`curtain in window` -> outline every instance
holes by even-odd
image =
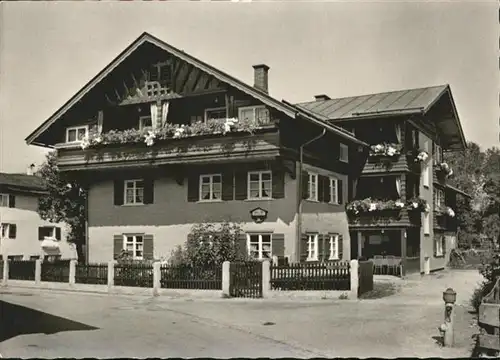
[[[151,103],[150,109],[151,113],[151,117],[152,125],[153,130],[156,129],[157,125],[157,116],[158,118],[157,106],[155,102],[153,103]]]
[[[97,129],[99,134],[101,134],[103,130],[103,112],[102,110],[98,112],[97,123]]]
[[[401,125],[399,124],[395,124],[395,128],[396,136],[398,143],[401,143]]]
[[[396,179],[396,189],[398,197],[401,197],[401,176],[397,176]]]
[[[161,124],[163,128],[167,122],[167,118],[169,107],[169,102],[167,101],[162,104],[162,111]]]

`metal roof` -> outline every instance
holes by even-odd
[[[426,112],[444,92],[448,89],[448,85],[439,85],[430,87],[402,90],[357,96],[298,103],[297,106],[310,111],[328,120],[352,119],[360,117],[371,116],[379,114],[390,115],[419,112]]]

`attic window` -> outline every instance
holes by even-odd
[[[70,127],[66,129],[66,142],[69,143],[78,142],[83,140],[88,134],[88,126],[76,126],[74,127]]]
[[[241,120],[245,120],[249,121],[254,122],[259,125],[268,124],[270,120],[269,110],[264,106],[251,106],[249,107],[240,107],[238,110],[238,118]]]
[[[158,96],[165,95],[168,93],[168,89],[164,87],[162,87],[160,83],[157,81],[147,81],[146,84],[146,93],[148,97],[153,97]]]

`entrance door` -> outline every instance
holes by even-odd
[[[356,231],[349,231],[350,236],[351,254],[351,259],[357,259],[362,255],[358,253],[358,232]]]

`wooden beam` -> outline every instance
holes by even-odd
[[[177,89],[176,86],[178,78],[179,73],[182,67],[182,62],[179,60],[177,60],[172,66],[173,71],[172,72],[172,90],[177,92],[176,89]]]
[[[181,93],[185,92],[184,90],[189,79],[194,69],[195,69],[194,66],[190,65],[188,65],[188,67],[187,74],[182,83],[182,84],[179,89]]]
[[[199,83],[199,81],[203,75],[203,71],[196,69],[197,71],[196,77],[192,87],[191,88],[191,92],[195,92],[196,89]]]
[[[207,89],[209,84],[211,80],[211,76],[205,73],[203,73],[202,80],[200,79],[201,80],[198,85],[198,89],[195,90],[203,90]]]

